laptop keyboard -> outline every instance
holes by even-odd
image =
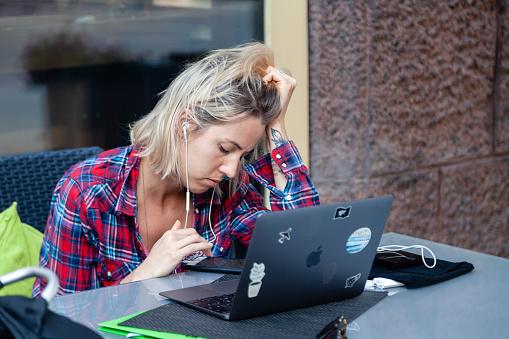
[[[243,268],[245,263],[245,259],[231,259],[220,257],[208,257],[199,263],[198,265],[203,266],[215,267],[222,268],[235,268],[239,269],[239,274],[242,269]]]
[[[233,294],[229,294],[199,299],[188,302],[197,306],[211,310],[218,313],[224,314],[228,314],[231,310],[233,306],[233,300],[236,293],[231,293]]]
[[[238,280],[240,279],[240,275],[234,274],[226,274],[221,277],[213,281],[212,284],[218,283],[231,280]]]

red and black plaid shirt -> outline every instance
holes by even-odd
[[[67,171],[57,185],[52,198],[50,212],[41,249],[40,266],[49,268],[59,275],[60,285],[59,294],[63,294],[117,284],[141,264],[147,255],[136,221],[137,207],[136,189],[139,172],[140,157],[131,145],[110,150],[75,165]],[[270,191],[271,210],[284,210],[319,204],[319,198],[295,145],[291,142],[287,142],[245,167],[247,173]],[[211,221],[217,238],[211,250],[214,256],[229,256],[231,251],[231,240],[235,239],[244,245],[248,245],[257,218],[267,212],[262,195],[251,185],[246,175],[245,180],[239,184],[238,190],[231,196],[220,197],[216,194],[212,202]],[[211,196],[211,190],[202,194],[193,195],[194,215],[194,227],[200,235],[207,239],[212,238],[208,220]],[[274,184],[271,160],[278,165],[289,181],[282,192]],[[39,295],[45,284],[37,278],[33,291],[34,296]]]

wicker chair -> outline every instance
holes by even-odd
[[[49,211],[52,194],[57,182],[69,167],[78,162],[102,152],[101,147],[89,147],[72,149],[19,154],[6,156],[0,156],[0,212],[11,205],[14,200],[18,202],[18,212],[22,221],[34,227],[43,232],[45,227]]]

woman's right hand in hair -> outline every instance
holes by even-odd
[[[267,74],[262,79],[267,83],[274,82],[279,91],[281,102],[281,110],[280,114],[277,119],[280,123],[284,124],[284,120],[289,103],[294,90],[297,85],[297,81],[293,77],[279,69],[269,66],[267,69]]]
[[[212,245],[205,239],[198,234],[194,228],[184,228],[181,222],[177,220],[171,229],[165,232],[159,240],[155,243],[147,257],[138,268],[120,282],[124,283],[169,275],[184,258],[198,251],[202,251],[205,255],[212,256],[211,249]]]

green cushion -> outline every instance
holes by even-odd
[[[17,212],[17,203],[15,202],[8,208],[0,213],[0,275],[12,272],[20,268],[31,266],[38,266],[41,245],[43,234],[29,225],[22,223]],[[0,289],[0,296],[7,295],[22,295],[30,297],[35,277],[7,285]]]

